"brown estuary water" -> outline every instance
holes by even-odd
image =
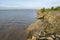
[[[32,23],[36,20],[37,15],[35,11],[30,9],[31,10],[27,9],[23,9],[21,10],[0,10],[0,32],[3,31],[4,31],[11,28],[16,28],[20,30],[22,30],[26,28]]]

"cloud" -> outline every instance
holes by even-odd
[[[58,6],[60,6],[60,0],[0,0],[0,7],[4,7],[11,8],[24,8],[28,9],[26,8],[33,9],[31,8],[35,9],[45,7]]]

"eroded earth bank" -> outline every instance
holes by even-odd
[[[60,9],[46,9],[46,11],[43,7],[43,9],[37,11],[37,16],[38,14],[36,22],[32,23],[25,31],[26,32],[28,36],[27,35],[27,40],[60,40]]]

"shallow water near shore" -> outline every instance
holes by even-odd
[[[35,11],[30,9],[31,10],[27,9],[23,9],[21,10],[0,10],[0,31],[4,31],[11,28],[16,28],[20,30],[24,30],[26,28],[37,19],[36,18],[37,15]]]

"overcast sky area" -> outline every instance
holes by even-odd
[[[54,7],[59,6],[60,6],[60,0],[0,0],[0,9],[35,9],[44,8],[42,7],[48,8],[54,6]]]

